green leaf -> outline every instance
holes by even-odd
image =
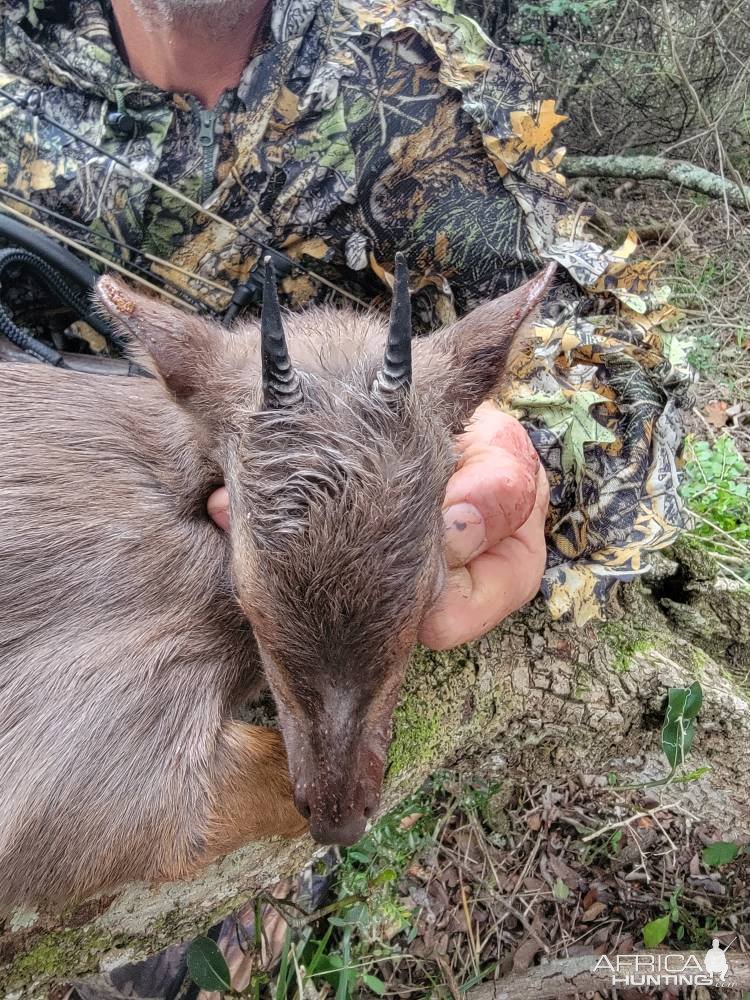
[[[692,746],[695,730],[695,720],[702,704],[702,691],[699,683],[695,682],[688,688],[670,688],[668,692],[668,703],[661,735],[662,748],[670,765],[674,769],[683,764]]]
[[[581,479],[585,465],[584,447],[589,443],[607,444],[616,441],[615,435],[595,419],[588,410],[596,404],[609,404],[610,400],[596,392],[588,390],[560,390],[552,395],[541,394],[514,398],[511,404],[513,408],[523,410],[529,415],[537,418],[558,436],[562,447],[562,466],[564,474],[573,470],[577,481]]]
[[[385,994],[387,987],[383,981],[373,975],[363,974],[362,977],[362,981],[371,991],[379,996],[383,996]]]
[[[717,867],[732,862],[738,855],[740,850],[739,846],[731,842],[714,842],[704,848],[701,854],[702,859],[705,865],[709,867]]]
[[[690,719],[696,718],[702,706],[702,690],[699,682],[695,682],[687,689],[688,693],[685,702],[683,714],[685,718]]]
[[[563,901],[569,897],[571,891],[567,885],[558,877],[555,882],[553,888],[553,896],[556,900]]]
[[[394,881],[398,878],[398,874],[394,868],[385,868],[370,883],[372,887],[383,885]]]
[[[291,928],[287,926],[282,946],[280,965],[276,983],[276,1000],[285,1000],[287,993],[287,988],[289,980],[293,972],[289,958],[292,945],[291,936]]]
[[[353,860],[365,864],[369,864],[372,859],[372,854],[360,850],[351,849],[346,852],[347,860]]]
[[[231,988],[230,972],[226,962],[220,950],[212,940],[206,937],[198,937],[191,944],[187,952],[187,964],[189,973],[194,983],[202,990],[224,992]]]
[[[649,922],[643,928],[643,937],[645,948],[654,948],[664,941],[668,933],[670,921],[669,914]]]

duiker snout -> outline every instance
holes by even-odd
[[[372,752],[363,751],[343,761],[337,754],[322,758],[309,758],[298,767],[291,766],[295,773],[294,798],[296,809],[308,820],[312,837],[320,843],[348,846],[359,840],[364,833],[369,819],[374,815],[379,802],[384,770],[384,760]]]

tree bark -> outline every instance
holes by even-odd
[[[551,620],[541,600],[509,619],[483,640],[449,653],[417,652],[412,663],[396,722],[383,808],[390,808],[439,767],[446,765],[469,771],[489,767],[496,773],[519,769],[531,780],[542,776],[549,780],[576,770],[605,775],[614,769],[622,781],[650,780],[668,772],[658,741],[667,688],[700,680],[705,696],[689,767],[711,766],[709,774],[680,788],[680,799],[720,828],[725,838],[750,835],[747,788],[750,783],[750,700],[743,681],[750,667],[750,600],[718,589],[688,558],[653,595],[638,585],[624,590],[609,623],[591,623],[584,628]],[[251,845],[213,865],[194,881],[157,886],[131,885],[59,913],[15,912],[0,928],[0,995],[26,999],[49,996],[50,988],[124,962],[137,960],[174,942],[195,936],[263,889],[299,870],[315,854],[315,844],[307,838]],[[697,634],[704,648],[692,642]]]
[[[561,168],[567,177],[594,177],[627,178],[637,180],[658,179],[702,193],[713,198],[724,199],[733,207],[750,210],[750,186],[742,186],[684,160],[673,160],[658,156],[640,155],[617,155],[595,156],[579,155],[565,157]]]

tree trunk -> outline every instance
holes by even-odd
[[[711,766],[709,774],[680,788],[683,801],[718,825],[726,838],[750,833],[747,787],[750,783],[750,701],[745,685],[750,664],[750,603],[745,596],[716,588],[702,560],[684,545],[679,564],[665,562],[671,573],[648,590],[637,584],[624,590],[609,623],[591,623],[583,628],[551,620],[541,600],[508,620],[485,639],[450,653],[417,652],[398,711],[384,803],[385,810],[418,787],[434,769],[448,764],[459,769],[521,769],[530,777],[552,778],[575,770],[616,772],[621,781],[650,780],[668,771],[658,743],[667,687],[700,681],[705,696],[689,767]],[[193,881],[158,886],[132,885],[57,914],[16,911],[0,930],[0,993],[19,998],[49,997],[51,987],[146,955],[204,930],[256,893],[299,869],[312,857],[316,847],[307,839],[251,845],[215,864]]]

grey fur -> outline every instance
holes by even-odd
[[[0,364],[0,906],[73,898],[132,879],[156,880],[189,873],[245,837],[296,829],[282,749],[270,747],[268,771],[244,770],[255,736],[232,719],[240,703],[256,695],[266,676],[276,699],[298,802],[321,840],[356,838],[379,794],[394,704],[420,621],[433,599],[442,559],[442,497],[454,463],[451,432],[498,383],[515,329],[543,292],[539,282],[478,310],[471,321],[414,345],[414,386],[399,413],[370,393],[387,330],[380,317],[323,309],[284,319],[291,354],[304,379],[304,404],[291,412],[258,412],[261,395],[257,326],[242,326],[231,332],[177,312],[103,278],[100,294],[107,309],[139,345],[160,380],[110,378]],[[228,538],[206,517],[205,498],[224,478],[231,496],[231,530]]]

